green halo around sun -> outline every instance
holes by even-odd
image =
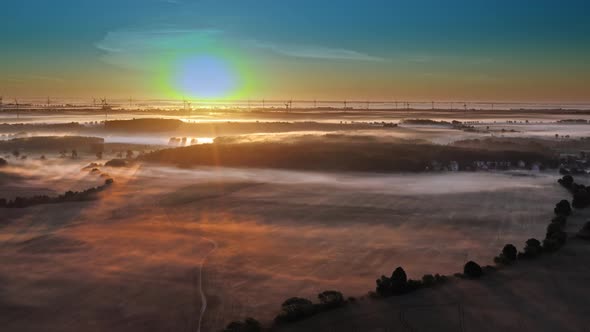
[[[251,94],[255,85],[254,75],[250,73],[251,67],[243,58],[226,50],[201,50],[172,55],[162,61],[157,69],[158,74],[156,82],[158,90],[164,93],[167,98],[174,99],[188,99],[208,101],[215,100],[235,100],[245,98]]]

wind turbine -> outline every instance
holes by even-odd
[[[107,102],[107,99],[103,97],[102,99],[101,97],[101,106],[103,111],[104,109],[105,115],[105,127],[108,119],[108,112],[109,106]]]
[[[17,119],[19,119],[19,104],[17,99],[15,98],[14,100],[16,108],[17,114]]]

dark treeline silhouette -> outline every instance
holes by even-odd
[[[7,200],[3,198],[0,199],[0,208],[23,208],[35,205],[44,204],[51,204],[67,202],[86,201],[97,199],[97,194],[112,185],[114,181],[110,178],[105,180],[104,184],[100,186],[87,189],[81,192],[75,191],[68,191],[63,194],[56,197],[52,197],[45,195],[41,195],[29,197],[17,197],[12,200]]]
[[[570,191],[573,195],[572,206],[577,209],[581,209],[590,206],[590,187],[584,186],[585,185],[575,183],[573,177],[570,175],[566,175],[557,181],[561,184],[561,185]]]
[[[500,254],[493,261],[500,266],[508,266],[514,264],[520,259],[530,259],[535,258],[545,253],[551,253],[561,248],[567,242],[567,234],[564,230],[567,223],[567,217],[574,213],[568,200],[560,200],[553,209],[555,216],[548,225],[545,239],[542,242],[532,237],[526,241],[523,251],[519,252],[514,244],[506,244],[502,249]],[[275,324],[297,321],[327,310],[337,308],[353,301],[353,298],[345,300],[341,293],[336,291],[328,291],[318,294],[321,303],[316,303],[304,298],[294,297],[287,300],[281,305],[281,310],[275,319]],[[417,290],[441,284],[448,280],[447,276],[437,274],[433,275],[429,274],[423,276],[421,280],[413,280],[408,278],[406,273],[402,267],[397,267],[390,277],[382,276],[376,280],[376,288],[374,293],[370,292],[370,295],[382,298],[407,294]],[[464,265],[463,273],[458,273],[454,276],[469,279],[480,279],[486,272],[496,270],[496,267],[490,266],[482,267],[474,261],[469,261]],[[235,331],[262,331],[257,321],[253,320],[257,324],[249,325],[245,322],[232,322],[224,331],[228,332]],[[557,181],[574,193],[574,188],[584,187],[576,184],[571,176],[567,175]],[[589,221],[577,235],[582,238],[590,240],[590,223]],[[257,329],[249,329],[249,326],[255,326]]]
[[[81,152],[88,152],[95,153],[99,151],[103,151],[104,145],[104,139],[97,137],[73,136],[65,136],[61,137],[57,136],[38,136],[34,137],[16,138],[3,141],[0,141],[0,151],[17,151],[21,149],[28,151],[67,151],[77,150]]]
[[[432,161],[443,163],[457,162],[461,165],[470,165],[477,161],[503,161],[515,164],[522,160],[528,163],[540,162],[546,165],[556,164],[556,160],[552,153],[505,151],[484,151],[475,149],[400,141],[396,143],[386,142],[379,144],[352,140],[320,142],[312,139],[286,143],[268,142],[246,143],[216,143],[160,150],[144,155],[141,160],[185,166],[218,166],[315,170],[393,172],[397,171],[416,172],[423,171],[430,167]]]

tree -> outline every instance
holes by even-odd
[[[257,332],[261,331],[261,327],[260,323],[256,320],[252,318],[248,317],[243,321],[234,321],[228,324],[226,328],[222,331],[225,332]]]
[[[567,188],[570,188],[574,182],[574,180],[572,176],[568,174],[568,175],[563,176],[562,178],[558,180],[558,183]]]
[[[558,203],[557,203],[554,209],[554,213],[559,216],[568,216],[570,215],[572,210],[571,209],[570,203],[566,200],[562,200]]]
[[[422,277],[422,283],[424,287],[431,287],[435,285],[436,281],[436,280],[434,276],[430,274],[427,274]]]
[[[400,294],[404,293],[407,289],[407,285],[408,281],[407,276],[405,272],[402,267],[397,267],[393,272],[391,277],[390,280],[391,290],[392,294]]]
[[[316,312],[312,302],[304,298],[294,297],[286,300],[281,306],[281,311],[275,320],[279,322],[292,321],[298,320],[312,315]]]
[[[542,252],[542,249],[540,241],[534,238],[533,238],[526,240],[526,244],[524,250],[526,257],[534,257],[538,255]]]
[[[572,204],[574,208],[580,209],[584,208],[590,205],[590,194],[587,188],[582,188],[578,189],[574,192]]]
[[[0,167],[6,166],[8,164],[6,160],[2,158],[0,158]]]
[[[482,277],[483,271],[480,265],[473,261],[470,261],[465,264],[464,269],[464,275],[470,278],[475,279]]]
[[[18,158],[20,156],[20,152],[19,151],[15,149],[15,150],[12,151],[12,155],[16,158]]]
[[[71,157],[72,159],[76,159],[78,158],[78,154],[76,150],[77,149],[73,149],[71,152]]]
[[[103,155],[103,152],[102,151],[98,151],[97,153],[96,151],[96,155],[97,159],[102,159]]]
[[[126,158],[129,159],[133,158],[134,153],[133,152],[132,150],[127,150],[126,154]]]
[[[508,245],[505,245],[500,256],[500,260],[504,263],[509,263],[514,262],[517,258],[517,250],[515,246],[511,244],[506,244]]]
[[[344,297],[342,293],[337,291],[329,290],[318,294],[318,298],[323,306],[327,308],[333,308],[341,306],[344,304]]]

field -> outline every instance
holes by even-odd
[[[528,238],[543,238],[557,201],[572,197],[558,182],[558,155],[588,150],[583,124],[558,124],[556,120],[572,118],[572,114],[472,114],[473,128],[456,127],[426,119],[453,121],[452,115],[465,122],[466,114],[394,114],[378,112],[358,123],[361,113],[314,113],[306,114],[244,113],[238,122],[197,122],[159,119],[70,124],[47,123],[47,115],[31,112],[22,125],[2,125],[1,156],[8,164],[0,168],[0,198],[52,196],[102,185],[107,177],[116,181],[92,201],[34,205],[26,208],[2,208],[0,216],[0,312],[0,325],[11,331],[218,331],[229,322],[252,315],[268,326],[286,298],[297,296],[313,299],[323,290],[337,290],[361,300],[358,307],[348,308],[352,317],[373,310],[380,312],[392,301],[376,302],[366,297],[380,275],[390,275],[394,268],[401,265],[411,278],[419,279],[426,273],[451,275],[461,270],[468,259],[490,265],[505,243],[512,243],[521,249]],[[511,167],[477,172],[470,166],[479,161],[511,161]],[[433,161],[462,163],[459,172],[430,170]],[[456,291],[469,293],[471,288],[456,280],[437,297]],[[315,319],[285,329],[321,330],[323,325]],[[427,295],[408,296],[408,301],[424,304],[436,303]],[[402,118],[425,119],[386,127],[380,120],[398,123]],[[499,119],[530,119],[530,123],[493,123]],[[111,159],[128,159],[118,167],[104,166]],[[556,126],[573,136],[554,138]],[[574,227],[580,227],[587,215],[577,214]],[[367,324],[367,320],[355,318],[351,325]],[[532,169],[533,162],[543,162],[542,170]],[[180,140],[169,143],[170,138],[188,137],[186,143]],[[273,122],[254,122],[263,115]],[[210,139],[191,144],[193,137]],[[298,116],[299,121],[283,122],[289,118]],[[325,317],[337,319],[339,311]],[[396,328],[397,320],[384,325]],[[500,292],[499,298],[513,301]]]
[[[244,169],[202,168],[187,170],[138,164],[131,168],[119,169],[104,168],[117,182],[96,202],[38,206],[26,209],[8,209],[2,216],[2,267],[0,274],[6,289],[2,297],[3,325],[24,331],[33,331],[48,323],[55,332],[65,329],[132,331],[188,330],[197,325],[205,298],[207,305],[202,322],[202,331],[219,329],[230,320],[248,316],[269,320],[277,313],[279,302],[291,296],[313,297],[324,289],[337,289],[351,296],[361,296],[374,288],[374,279],[401,264],[412,277],[428,273],[450,274],[460,271],[467,258],[488,264],[504,243],[521,244],[530,237],[542,237],[554,203],[567,195],[552,174],[506,173],[425,174],[421,175],[399,174],[317,173]],[[65,168],[37,168],[44,178],[72,177],[81,166],[69,162]],[[14,171],[22,176],[14,185],[44,187],[35,171],[24,174]],[[97,176],[79,170],[78,183],[98,183]],[[45,186],[55,187],[51,180]]]

